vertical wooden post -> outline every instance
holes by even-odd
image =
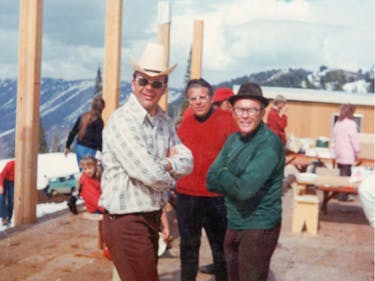
[[[18,63],[17,106],[16,117],[16,125],[15,158],[16,162],[15,171],[14,215],[14,225],[36,222],[37,186],[37,162],[39,146],[40,100],[41,56],[42,21],[43,17],[42,12],[43,4],[43,0],[20,0],[20,11]]]
[[[193,44],[192,49],[191,64],[190,75],[190,79],[197,79],[201,78],[202,74],[202,57],[203,35],[203,21],[201,20],[195,20],[194,23]]]
[[[170,5],[169,1],[159,1],[158,6],[158,20],[159,24],[158,27],[158,43],[164,46],[164,59],[165,65],[169,66],[169,60],[170,38]],[[166,92],[162,97],[159,102],[159,104],[167,113],[168,107],[168,92]]]
[[[106,103],[106,106],[103,112],[103,118],[104,122],[108,121],[109,117],[119,104],[120,88],[120,75],[121,57],[122,35],[122,14],[123,0],[107,0],[106,9],[106,18],[105,41],[105,53],[104,74],[103,93],[103,97]]]

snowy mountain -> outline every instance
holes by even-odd
[[[251,81],[263,86],[293,88],[299,88],[318,89],[334,91],[359,92],[357,93],[374,93],[374,73],[373,69],[364,73],[360,70],[357,72],[348,71],[340,69],[331,69],[325,66],[321,66],[319,70],[314,72],[306,70],[301,68],[277,69],[259,72],[247,75],[223,82],[215,86],[224,87],[231,87],[234,85],[240,85],[247,81]]]
[[[43,78],[41,83],[40,112],[42,127],[44,131],[49,149],[51,149],[58,139],[58,145],[61,151],[65,143],[68,133],[79,115],[89,109],[94,92],[95,80],[82,80],[68,81],[60,79]],[[240,85],[248,80],[264,86],[295,88],[303,88],[333,90],[363,93],[369,92],[374,93],[374,70],[353,72],[337,69],[331,69],[323,65],[317,72],[305,70],[301,68],[277,69],[250,74],[214,85],[214,87],[228,87],[233,88],[234,85]],[[14,152],[14,141],[17,95],[17,81],[13,79],[0,79],[0,159],[12,157]],[[182,90],[170,88],[168,95],[168,113],[173,120],[179,113],[180,105],[183,99]],[[130,84],[122,81],[120,87],[120,106],[126,100],[131,90]]]
[[[78,116],[89,109],[95,90],[94,91],[95,80],[82,80],[68,81],[60,79],[44,78],[41,83],[40,110],[41,121],[45,134],[47,143],[50,149],[54,139],[59,140],[59,146],[62,150],[68,134],[71,128],[74,124]],[[14,152],[14,141],[16,114],[17,92],[17,79],[0,79],[0,114],[1,118],[0,125],[0,159],[12,157]],[[126,82],[121,82],[120,89],[120,105],[126,101],[131,90],[130,84]],[[169,89],[168,102],[172,103],[180,99],[181,93],[175,89]]]

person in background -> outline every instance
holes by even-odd
[[[77,135],[77,143],[75,149],[77,159],[78,167],[81,159],[85,156],[90,155],[95,156],[97,152],[102,150],[102,132],[104,125],[102,117],[102,112],[105,107],[105,102],[100,95],[96,95],[93,100],[91,105],[91,109],[83,114],[77,118],[76,122],[70,132],[67,139],[66,144],[64,151],[65,157],[69,153],[70,147],[74,140]]]
[[[285,129],[287,126],[288,118],[286,114],[288,109],[287,100],[284,96],[280,95],[277,95],[273,101],[273,105],[271,109],[269,110],[266,123],[269,128],[272,131],[278,136],[279,136],[284,146],[285,146],[287,141]]]
[[[130,64],[134,71],[131,83],[132,91],[127,101],[111,115],[103,131],[103,140],[102,163],[104,167],[101,184],[103,190],[98,204],[105,209],[102,224],[102,231],[103,239],[108,248],[121,280],[140,280],[159,281],[157,270],[159,231],[163,206],[168,202],[168,191],[175,187],[175,179],[192,172],[193,161],[191,151],[182,144],[176,133],[173,122],[158,104],[161,97],[168,91],[168,74],[172,72],[176,66],[168,67],[164,59],[164,46],[157,44],[148,44],[141,57],[139,63],[130,57]]]
[[[78,196],[82,197],[87,210],[90,213],[100,214],[104,213],[104,209],[99,206],[98,203],[99,198],[102,192],[101,190],[101,186],[100,182],[102,173],[102,169],[98,161],[95,157],[91,155],[87,155],[81,159],[80,163],[80,167],[82,171],[82,174],[79,179],[79,191]]]
[[[234,95],[233,91],[229,88],[224,88],[217,88],[212,99],[212,104],[214,108],[219,108],[226,111],[231,111],[232,107],[228,99]]]
[[[200,242],[202,227],[207,234],[213,257],[214,265],[215,281],[227,280],[225,260],[223,248],[223,244],[226,226],[225,206],[223,197],[218,194],[208,191],[206,187],[206,173],[228,137],[238,129],[232,117],[230,112],[214,108],[212,104],[213,88],[205,79],[194,79],[189,81],[185,89],[185,93],[189,101],[192,110],[194,114],[182,120],[177,132],[181,140],[192,152],[194,159],[194,167],[193,172],[177,180],[177,188],[176,211],[179,229],[180,239],[181,281],[195,281],[198,270]]]
[[[359,135],[357,125],[353,118],[354,113],[356,109],[354,105],[350,104],[343,104],[340,108],[340,112],[338,120],[335,122],[332,133],[332,138],[331,147],[333,147],[335,154],[337,166],[340,171],[340,176],[351,176],[351,168],[353,164],[357,161],[360,150]],[[349,198],[347,193],[340,193],[336,198],[341,201],[345,201]]]
[[[279,137],[272,133],[262,121],[269,101],[265,98],[259,85],[249,82],[241,85],[238,94],[229,99],[233,107],[233,116],[239,128],[239,132],[230,136],[214,162],[209,169],[207,177],[207,187],[209,191],[224,194],[227,213],[228,228],[226,232],[224,245],[229,281],[267,281],[271,258],[278,241],[281,225],[281,201],[285,159],[284,148]]]
[[[9,160],[5,165],[0,174],[0,216],[2,220],[2,224],[5,226],[10,225],[13,213],[14,197],[14,186],[15,164],[15,160]]]

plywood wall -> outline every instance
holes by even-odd
[[[288,101],[288,121],[287,134],[293,134],[297,137],[303,138],[308,137],[313,138],[317,138],[320,136],[331,137],[332,123],[332,119],[333,113],[339,113],[340,104],[321,103],[301,101]],[[358,105],[355,114],[363,114],[363,127],[361,133],[374,134],[374,106]]]

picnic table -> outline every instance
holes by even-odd
[[[285,166],[289,164],[294,165],[292,166],[296,167],[299,172],[306,172],[307,167],[313,163],[313,162],[317,162],[318,165],[324,167],[329,167],[333,168],[336,166],[336,162],[334,157],[323,157],[316,155],[318,156],[310,156],[303,153],[288,153],[286,156],[286,161]]]
[[[327,214],[327,206],[330,199],[334,198],[336,194],[341,193],[347,193],[358,194],[358,187],[361,182],[351,182],[349,177],[345,176],[327,175],[321,175],[317,174],[316,180],[310,182],[306,181],[302,182],[298,180],[298,185],[301,187],[305,194],[307,194],[310,192],[314,192],[314,190],[309,189],[309,186],[315,186],[316,189],[323,192],[323,199],[321,207],[321,211],[325,214]]]

